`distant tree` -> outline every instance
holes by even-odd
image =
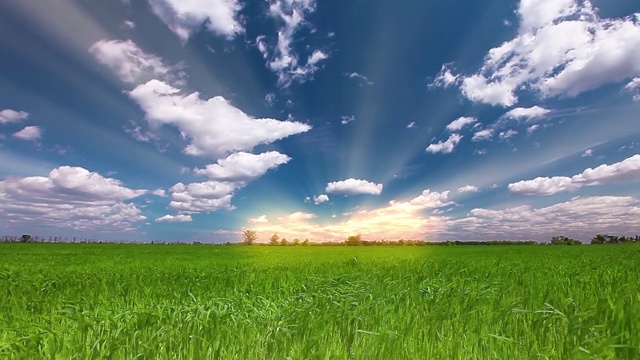
[[[305,239],[302,243],[303,246],[309,246],[310,244],[310,243],[309,239]]]
[[[281,242],[280,240],[280,245],[283,246],[287,246],[289,243],[287,239],[286,238],[282,238]]]
[[[272,245],[278,245],[280,240],[280,238],[277,233],[275,233],[270,237],[269,244]]]
[[[243,236],[243,243],[246,245],[253,245],[253,244],[257,239],[257,232],[252,230],[244,230],[243,233],[242,238]]]
[[[296,238],[295,238],[293,242],[293,245],[296,246],[300,245],[300,239]]]
[[[553,236],[551,240],[551,245],[581,245],[582,243],[581,241],[563,236]]]
[[[31,235],[25,234],[21,236],[21,242],[30,242],[32,238]]]
[[[591,240],[591,244],[604,244],[606,243],[606,239],[604,235],[598,234]]]
[[[346,245],[354,246],[361,245],[362,243],[362,239],[361,234],[359,234],[357,235],[348,237],[345,242]]]

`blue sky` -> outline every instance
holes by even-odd
[[[546,240],[558,234],[588,240],[597,233],[632,234],[640,233],[640,22],[640,5],[635,0],[593,1],[571,0],[407,1],[401,6],[390,1],[238,0],[164,0],[78,1],[11,0],[0,3],[0,70],[0,233],[7,235],[75,236],[102,239],[236,241],[244,228],[257,230],[263,242],[274,232],[291,239],[338,240],[360,232],[365,239],[499,239]]]

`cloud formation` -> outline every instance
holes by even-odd
[[[256,38],[256,46],[266,60],[268,68],[277,74],[279,86],[287,87],[294,81],[302,83],[310,79],[319,68],[318,63],[329,58],[329,54],[323,50],[315,49],[309,54],[305,62],[300,61],[300,57],[293,46],[294,38],[297,32],[305,23],[305,17],[315,11],[315,0],[273,0],[269,8],[269,14],[279,20],[282,24],[278,31],[277,45],[271,46],[266,42],[266,38],[263,34]]]
[[[191,215],[177,214],[179,215],[165,215],[161,217],[156,219],[155,222],[177,223],[191,222],[193,221]]]
[[[130,97],[138,103],[145,112],[147,120],[152,127],[158,127],[167,124],[175,125],[191,143],[183,150],[186,154],[198,156],[205,155],[215,158],[219,158],[236,151],[249,151],[259,144],[268,144],[295,134],[303,133],[310,130],[312,126],[296,121],[281,121],[273,119],[254,119],[219,96],[204,100],[200,98],[200,94],[196,92],[189,94],[182,94],[180,90],[164,82],[155,79],[137,87],[129,93]]]
[[[452,153],[456,146],[459,144],[463,137],[462,135],[456,133],[452,133],[446,141],[442,141],[437,143],[430,144],[426,149],[427,152],[432,153],[443,153],[445,154]]]
[[[382,192],[383,188],[383,184],[376,184],[372,182],[365,180],[349,178],[345,180],[333,182],[329,182],[324,190],[328,193],[351,195],[363,194],[378,195]]]
[[[89,52],[95,57],[98,62],[107,67],[115,73],[121,81],[133,84],[139,84],[156,78],[163,79],[171,79],[171,73],[175,69],[165,64],[161,58],[155,55],[146,53],[141,49],[132,40],[109,40],[103,39],[95,43],[89,48]]]
[[[28,118],[29,114],[29,113],[22,111],[18,111],[11,109],[4,109],[0,111],[0,124],[5,124],[15,122],[19,122]]]
[[[451,132],[459,131],[466,126],[475,123],[478,119],[474,117],[461,117],[457,119],[456,119],[446,126],[446,129]]]
[[[601,233],[626,234],[635,234],[640,230],[637,220],[640,216],[640,201],[633,197],[599,196],[601,197],[575,197],[568,201],[537,209],[529,206],[518,206],[500,210],[474,209],[464,218],[446,221],[448,237],[469,239],[488,240],[510,239],[548,241],[553,236],[564,235],[588,241],[596,234]]]
[[[504,106],[512,106],[518,102],[518,92],[524,90],[532,91],[542,98],[561,97],[573,97],[606,84],[618,82],[640,76],[640,21],[638,16],[607,19],[601,18],[589,0],[521,0],[517,12],[520,22],[517,36],[490,50],[484,60],[484,64],[478,72],[470,75],[454,75],[445,65],[434,81],[435,86],[446,87],[459,84],[462,94],[471,101]]]
[[[216,164],[207,165],[205,169],[197,169],[193,172],[198,175],[204,175],[213,180],[221,181],[234,182],[240,181],[245,182],[259,177],[263,175],[269,170],[273,169],[290,161],[290,157],[275,151],[271,151],[256,155],[244,152],[234,153],[223,159],[218,160]]]
[[[148,0],[152,10],[182,41],[186,41],[194,33],[200,30],[203,25],[208,31],[225,37],[230,39],[244,32],[244,29],[240,23],[238,18],[238,14],[242,7],[241,3],[237,0],[210,0],[206,1],[198,0]]]
[[[30,141],[39,140],[42,136],[42,131],[40,127],[36,126],[29,126],[25,127],[21,130],[13,134],[13,137],[21,140]]]
[[[124,231],[131,230],[134,224],[147,219],[134,204],[124,202],[146,194],[147,190],[138,190],[127,188],[119,180],[108,178],[80,167],[63,166],[54,169],[46,176],[37,176],[17,178],[8,178],[0,182],[0,214],[7,221],[16,224],[47,226],[57,228],[69,228],[77,230],[106,231]]]
[[[620,162],[609,165],[605,164],[599,166],[594,169],[589,168],[580,174],[570,177],[556,176],[558,177],[539,177],[532,180],[520,181],[515,183],[509,184],[508,188],[511,192],[524,195],[552,195],[561,192],[574,191],[584,186],[590,186],[601,185],[625,182],[635,182],[640,181],[640,155],[635,155]]]

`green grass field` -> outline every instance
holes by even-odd
[[[303,247],[68,244],[0,244],[0,358],[5,359],[572,359],[640,359],[640,245],[572,246],[346,247]]]

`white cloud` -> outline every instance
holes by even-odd
[[[345,180],[333,182],[329,182],[326,187],[325,191],[328,193],[332,193],[349,195],[364,194],[378,195],[382,192],[383,188],[383,184],[376,184],[372,182],[365,180],[349,178]]]
[[[13,138],[14,137],[21,140],[30,141],[37,140],[41,138],[42,134],[42,130],[37,126],[28,126],[13,134]]]
[[[591,149],[587,149],[582,155],[581,157],[591,157],[593,154],[593,150]]]
[[[240,1],[236,0],[149,0],[152,10],[182,41],[186,41],[192,34],[200,30],[203,25],[208,29],[206,30],[230,39],[244,32],[244,29],[240,23],[237,15],[242,8]]]
[[[283,24],[278,31],[278,35],[277,44],[270,49],[263,35],[257,37],[256,42],[258,49],[267,61],[267,66],[278,75],[278,83],[282,86],[287,87],[294,81],[303,83],[312,77],[315,72],[319,69],[317,65],[319,62],[329,58],[329,54],[321,50],[314,49],[307,58],[306,63],[301,64],[299,57],[293,47],[294,37],[301,26],[305,25],[305,17],[315,11],[315,4],[314,0],[275,0],[270,3],[269,13],[280,20]]]
[[[151,192],[151,194],[161,197],[165,197],[167,196],[165,190],[163,189],[156,189]]]
[[[409,123],[406,127],[408,129],[417,128],[417,126],[415,122],[413,122]]]
[[[431,144],[425,150],[430,153],[446,153],[444,154],[452,153],[455,148],[459,143],[462,140],[463,136],[455,133],[450,135],[450,136],[446,141],[437,143]]]
[[[192,222],[193,220],[191,216],[192,215],[179,214],[177,215],[165,215],[161,217],[156,219],[155,222],[180,223],[187,222]]]
[[[640,101],[640,77],[636,77],[631,81],[624,87],[625,90],[633,92],[635,91],[636,93],[633,98],[634,101]]]
[[[452,73],[450,69],[451,64],[444,64],[434,80],[428,87],[440,87],[447,88],[458,83],[459,81],[459,76]]]
[[[575,197],[569,201],[542,208],[535,209],[529,206],[519,206],[500,210],[480,209],[474,209],[464,218],[448,221],[449,233],[451,237],[459,238],[464,235],[467,239],[519,239],[523,240],[532,239],[549,241],[552,236],[563,235],[580,239],[587,242],[597,233],[634,234],[639,230],[637,220],[640,216],[640,201],[632,197],[601,196],[603,197]]]
[[[355,79],[360,81],[360,82],[368,85],[372,85],[375,83],[371,81],[367,78],[367,77],[361,74],[356,72],[351,72],[353,73],[346,73],[343,75],[351,79]]]
[[[466,126],[475,123],[477,120],[477,118],[471,117],[461,117],[457,119],[456,119],[446,126],[446,129],[451,132],[458,131],[465,127]]]
[[[229,103],[225,98],[218,96],[205,100],[201,99],[198,92],[185,95],[181,94],[180,90],[158,80],[152,80],[137,87],[129,93],[130,97],[136,101],[146,113],[146,119],[152,127],[167,124],[175,125],[190,142],[183,152],[192,155],[207,155],[218,158],[232,152],[250,150],[260,144],[268,144],[295,134],[304,133],[312,128],[308,125],[300,122],[290,121],[280,121],[272,119],[254,119]]]
[[[29,113],[22,111],[18,111],[10,109],[5,109],[0,111],[0,124],[5,124],[15,122],[19,122],[23,120],[28,118],[29,114]]]
[[[539,127],[540,126],[536,124],[534,125],[533,125],[527,128],[527,133],[530,134],[531,134],[536,131]]]
[[[131,29],[135,29],[136,25],[133,21],[126,20],[123,22],[123,26],[128,28]]]
[[[454,203],[448,200],[449,191],[445,191],[440,193],[426,189],[417,197],[409,201],[408,205],[414,206],[420,210],[427,209],[433,209],[448,206]],[[403,203],[393,201],[389,204],[396,205]]]
[[[460,187],[457,191],[461,193],[478,192],[479,190],[476,186],[470,185],[465,185],[467,186]]]
[[[637,16],[601,19],[589,0],[522,0],[518,8],[520,24],[517,36],[490,50],[484,60],[484,64],[478,72],[467,76],[451,74],[446,64],[434,85],[444,87],[460,83],[460,91],[470,100],[494,105],[511,106],[518,102],[518,91],[529,90],[543,98],[558,97],[573,97],[609,83],[613,83],[640,76],[640,22]]]
[[[263,175],[268,171],[288,162],[292,159],[288,156],[275,151],[271,151],[255,155],[244,152],[234,153],[223,159],[218,160],[216,164],[207,165],[205,169],[196,169],[194,172],[199,175],[206,175],[212,180],[236,182],[241,181],[245,182],[259,177]]]
[[[345,125],[351,122],[355,121],[355,116],[346,116],[346,115],[341,117],[341,124],[344,125]]]
[[[269,220],[268,219],[266,215],[261,215],[260,217],[256,218],[249,219],[248,222],[253,224],[268,223]]]
[[[199,183],[191,183],[187,185],[180,182],[169,189],[171,193],[171,201],[169,205],[171,209],[183,212],[212,212],[221,209],[232,210],[234,207],[230,204],[235,190],[244,184],[240,184],[214,181],[207,181]]]
[[[494,129],[486,129],[475,132],[472,138],[472,141],[490,140],[494,133]]]
[[[506,131],[504,131],[499,133],[499,137],[501,140],[505,140],[510,138],[518,134],[518,132],[514,130],[510,129]]]
[[[52,170],[48,176],[37,176],[17,178],[10,177],[0,182],[0,215],[5,221],[32,226],[50,227],[80,230],[110,231],[131,230],[132,224],[147,219],[134,204],[126,204],[124,201],[133,199],[146,193],[146,190],[136,190],[125,187],[119,180],[108,178],[80,167],[63,166]]]
[[[604,164],[593,169],[589,168],[580,174],[570,177],[539,177],[535,179],[509,184],[508,188],[511,192],[526,195],[552,195],[560,192],[569,191],[574,191],[584,186],[591,186],[624,182],[635,182],[640,181],[640,154],[628,158],[620,162],[609,165]]]
[[[503,115],[504,117],[509,119],[522,120],[530,121],[544,116],[551,112],[550,110],[538,106],[534,106],[529,108],[524,108],[520,107],[512,109]]]
[[[95,57],[97,61],[111,69],[124,82],[138,84],[156,78],[167,79],[171,78],[171,71],[176,70],[165,64],[161,58],[155,55],[146,53],[141,49],[132,40],[103,40],[95,42],[88,50]]]
[[[313,199],[315,204],[318,205],[329,201],[329,199],[328,195],[324,194],[320,194],[322,195],[316,196],[315,195]]]

